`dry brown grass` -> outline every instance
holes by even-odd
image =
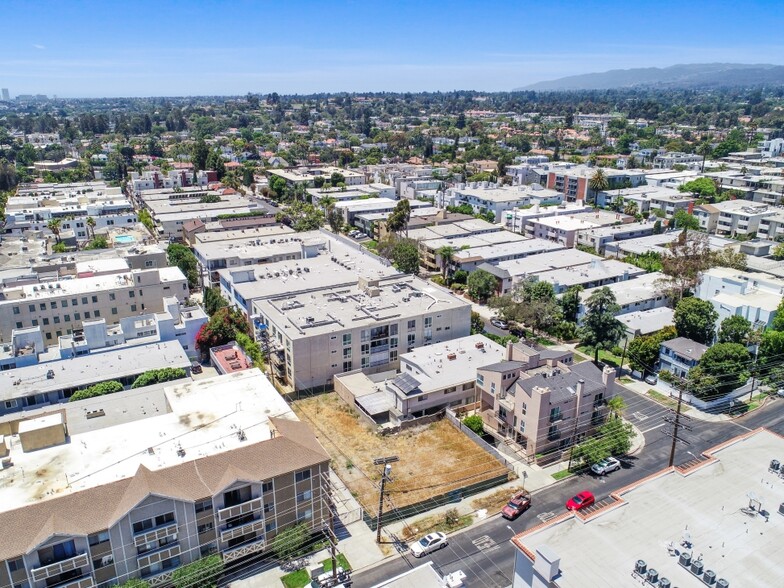
[[[293,408],[303,421],[313,424],[317,437],[333,458],[332,467],[368,512],[376,513],[381,468],[372,464],[373,457],[397,455],[401,460],[394,464],[392,474],[393,481],[386,486],[396,507],[417,503],[438,495],[506,473],[506,468],[444,420],[390,436],[378,435],[363,424],[355,412],[340,401],[335,392],[294,402]]]
[[[488,495],[483,496],[472,500],[471,507],[476,510],[484,509],[488,510],[491,514],[499,510],[509,502],[510,497],[520,490],[522,490],[522,486],[519,487],[505,488]]]

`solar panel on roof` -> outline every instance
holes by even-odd
[[[406,373],[404,373],[397,376],[394,380],[394,384],[406,394],[409,394],[414,391],[418,389],[420,383],[412,376]]]

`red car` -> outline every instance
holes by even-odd
[[[566,503],[566,510],[580,510],[594,504],[595,498],[593,494],[589,491],[582,491],[570,499]]]
[[[512,496],[509,502],[502,508],[501,513],[504,519],[513,520],[531,507],[531,499],[530,494],[526,491],[521,491]]]

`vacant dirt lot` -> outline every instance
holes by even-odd
[[[376,513],[378,498],[378,482],[381,477],[381,466],[373,466],[373,458],[385,456],[397,455],[401,460],[393,465],[392,475],[393,481],[386,486],[396,507],[413,504],[458,488],[497,476],[507,471],[503,465],[480,448],[444,420],[395,435],[383,437],[376,434],[360,422],[355,412],[340,401],[336,393],[332,393],[294,402],[294,409],[301,419],[313,425],[318,438],[333,458],[333,468],[355,496],[369,512]]]

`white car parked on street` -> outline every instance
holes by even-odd
[[[446,547],[448,543],[446,535],[441,532],[435,532],[427,535],[412,545],[410,549],[412,555],[417,558],[422,557],[432,552]]]

